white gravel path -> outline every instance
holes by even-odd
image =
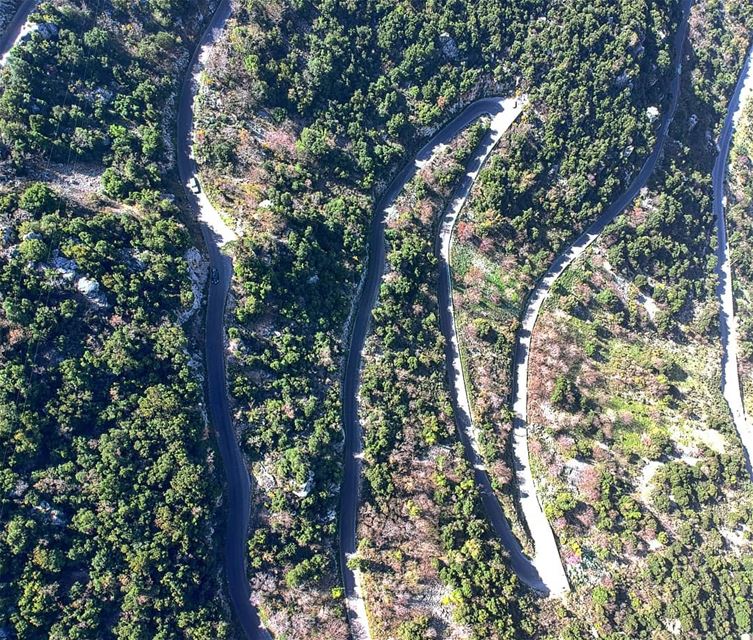
[[[725,194],[726,175],[734,130],[746,102],[753,93],[753,48],[749,54],[729,106],[728,114],[718,141],[719,154],[713,172],[714,199],[713,210],[716,221],[717,241],[717,263],[715,271],[718,278],[718,283],[716,291],[720,307],[720,329],[723,351],[721,384],[724,397],[729,406],[735,426],[738,432],[746,454],[748,471],[753,476],[751,461],[753,454],[753,427],[745,411],[737,361],[738,338],[729,244],[727,234],[725,209],[727,200]]]
[[[218,211],[212,204],[203,190],[196,195],[199,211],[198,216],[199,220],[207,225],[217,237],[220,248],[231,241],[236,240],[238,236],[235,231],[228,226]],[[209,58],[212,49],[224,27],[224,22],[221,27],[214,29],[201,45],[192,74],[193,78],[192,85],[194,104],[194,111],[196,108],[195,101],[201,85],[201,77],[205,66]],[[190,151],[190,158],[195,161],[194,149],[192,144]],[[191,189],[190,180],[185,186]],[[192,134],[195,144],[195,130]],[[198,180],[198,175],[194,179]]]

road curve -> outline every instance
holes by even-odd
[[[342,418],[344,430],[344,468],[340,502],[339,532],[340,542],[340,563],[346,598],[347,613],[352,635],[356,640],[371,638],[358,573],[348,567],[347,561],[357,550],[357,519],[360,491],[361,469],[363,455],[361,426],[358,413],[358,397],[363,351],[372,312],[376,303],[385,265],[385,237],[386,219],[395,200],[403,188],[430,159],[439,146],[448,143],[474,121],[485,115],[497,115],[503,110],[501,98],[483,98],[472,103],[430,139],[393,179],[377,203],[369,234],[369,252],[367,269],[351,326],[350,341],[343,377],[342,405]]]
[[[513,369],[514,374],[513,395],[514,420],[513,425],[513,450],[521,508],[534,544],[535,552],[534,563],[542,576],[552,574],[552,565],[562,565],[554,535],[536,495],[536,490],[530,466],[527,436],[527,415],[529,360],[531,337],[541,308],[553,285],[572,262],[581,255],[600,236],[603,231],[635,198],[648,181],[655,168],[666,141],[671,123],[676,111],[680,89],[682,52],[688,31],[688,21],[692,0],[684,0],[682,9],[683,15],[674,41],[675,73],[670,89],[671,95],[670,105],[664,116],[654,149],[637,176],[623,195],[606,210],[564,252],[559,255],[532,292],[526,306],[517,338]],[[570,589],[563,570],[554,572],[554,579],[548,590],[551,595],[558,595]]]
[[[440,325],[445,341],[445,351],[452,402],[457,426],[466,457],[472,465],[476,484],[480,491],[485,512],[495,534],[502,542],[509,554],[512,568],[522,582],[539,591],[548,593],[549,589],[542,573],[524,553],[519,542],[514,535],[495,494],[485,466],[479,442],[478,431],[473,422],[455,323],[450,256],[453,231],[458,218],[467,201],[478,174],[495,146],[522,111],[522,101],[510,99],[497,101],[496,111],[489,110],[492,120],[490,130],[470,162],[463,180],[456,188],[444,214],[436,240],[435,251],[440,264],[439,283],[439,309]]]
[[[717,237],[717,246],[716,250],[717,262],[715,269],[718,280],[716,292],[720,308],[720,329],[723,353],[721,387],[743,445],[749,474],[753,477],[751,462],[753,455],[753,428],[745,412],[738,367],[737,354],[738,337],[735,310],[731,260],[726,224],[725,203],[725,182],[730,150],[737,118],[742,107],[741,97],[746,83],[750,81],[753,70],[753,49],[751,49],[731,99],[724,124],[717,144],[719,152],[713,171],[713,211],[715,218]]]
[[[24,34],[28,18],[38,3],[38,0],[24,0],[17,10],[6,28],[0,35],[0,68],[7,63],[8,55],[13,47],[17,44]]]
[[[206,389],[209,414],[216,431],[218,444],[226,477],[226,493],[227,522],[224,544],[224,562],[229,594],[237,620],[247,640],[255,640],[270,637],[261,625],[257,611],[250,601],[250,589],[246,571],[247,539],[250,516],[250,481],[248,471],[235,436],[230,416],[225,369],[224,310],[232,274],[232,260],[219,250],[223,239],[220,230],[212,228],[201,214],[208,204],[186,187],[186,196],[193,213],[201,220],[200,227],[208,251],[211,268],[217,270],[218,282],[210,284],[207,305],[205,333]],[[230,0],[222,0],[212,17],[195,50],[184,79],[179,101],[177,123],[177,166],[180,179],[186,186],[196,175],[196,165],[192,155],[192,141],[195,68],[202,52],[212,45],[230,15]]]

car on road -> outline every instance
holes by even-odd
[[[212,267],[211,272],[211,283],[215,285],[219,283],[219,273],[217,269]]]
[[[199,194],[201,190],[198,181],[195,176],[190,178],[188,185],[193,194]]]

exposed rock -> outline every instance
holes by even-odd
[[[86,277],[80,277],[76,283],[76,287],[79,292],[86,297],[89,302],[98,306],[105,306],[107,303],[105,296],[100,291],[100,286],[97,281]]]
[[[50,23],[38,23],[37,26],[37,31],[43,39],[48,40],[57,38],[58,34],[58,29],[57,25]]]
[[[304,498],[308,496],[313,488],[313,484],[314,478],[312,473],[309,473],[306,482],[297,490],[293,492],[296,496],[300,498]]]
[[[443,32],[440,36],[440,42],[442,49],[443,54],[447,57],[451,59],[455,59],[459,56],[459,52],[456,41],[454,39],[449,33]]]
[[[56,270],[65,280],[72,281],[77,275],[78,266],[75,261],[71,260],[57,254],[52,261],[52,265]]]
[[[204,288],[207,280],[209,269],[209,265],[196,247],[190,247],[184,256],[188,264],[188,274],[191,281],[191,285],[193,296],[192,304],[189,308],[181,310],[178,314],[178,322],[182,324],[192,317],[202,304],[204,296]]]

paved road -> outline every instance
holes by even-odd
[[[227,481],[225,503],[228,511],[224,551],[224,563],[230,597],[236,618],[247,639],[254,640],[270,637],[261,625],[257,612],[250,601],[250,590],[246,570],[247,541],[250,516],[250,482],[249,475],[235,436],[229,410],[225,368],[224,321],[224,309],[232,274],[232,261],[219,250],[224,237],[221,232],[202,220],[201,231],[209,254],[210,266],[218,271],[219,282],[210,285],[207,305],[205,354],[207,378],[207,399],[210,418],[217,432],[219,448]],[[195,51],[184,80],[180,97],[177,127],[177,162],[180,179],[186,184],[196,175],[196,166],[191,152],[192,140],[195,67],[202,51],[211,46],[230,14],[230,0],[223,0],[213,16]],[[186,188],[188,200],[197,217],[201,217],[202,211],[207,205]]]
[[[248,473],[234,434],[229,411],[225,372],[224,327],[224,307],[232,273],[232,261],[220,252],[219,247],[224,241],[234,238],[234,234],[226,228],[203,194],[196,195],[186,189],[188,200],[197,216],[202,220],[201,229],[209,254],[211,267],[217,269],[220,282],[210,287],[207,306],[205,355],[207,371],[207,397],[210,416],[218,435],[218,442],[227,481],[227,500],[228,518],[225,545],[225,566],[230,596],[237,619],[246,637],[250,640],[269,637],[261,625],[256,611],[250,602],[250,592],[246,571],[246,545],[250,512],[250,482]],[[196,64],[201,52],[211,46],[216,32],[220,30],[230,14],[230,0],[224,0],[216,11],[195,52],[183,83],[178,112],[177,135],[178,148],[177,162],[180,179],[186,184],[197,172],[191,152],[191,142],[193,122],[193,84]],[[0,38],[0,67],[6,62],[8,53],[23,34],[27,18],[37,4],[37,0],[26,0],[17,11],[8,27]]]
[[[386,218],[397,196],[420,168],[426,164],[440,145],[447,144],[470,124],[482,116],[488,114],[495,115],[500,113],[502,100],[498,98],[485,98],[471,104],[436,134],[394,178],[377,204],[369,235],[369,254],[367,271],[352,323],[350,341],[343,382],[343,422],[345,434],[344,459],[344,473],[341,493],[340,516],[340,561],[346,595],[348,614],[352,635],[357,639],[370,637],[360,586],[358,574],[347,567],[347,561],[357,550],[357,517],[359,501],[362,453],[362,435],[357,403],[363,350],[373,309],[376,303],[385,263],[385,230]]]
[[[730,149],[737,117],[742,106],[741,98],[745,87],[753,75],[753,50],[751,50],[729,105],[728,111],[718,143],[719,153],[713,171],[713,185],[714,195],[713,210],[716,222],[717,240],[717,265],[715,270],[718,278],[716,292],[720,307],[720,328],[723,351],[721,385],[724,397],[729,406],[736,427],[744,447],[748,471],[752,478],[751,460],[753,453],[753,429],[744,408],[737,358],[738,339],[729,244],[727,234],[725,208],[725,181]]]
[[[514,411],[513,447],[522,512],[533,540],[536,555],[534,561],[541,574],[551,571],[552,564],[561,564],[556,541],[536,495],[536,490],[530,466],[527,436],[528,375],[531,338],[540,310],[553,285],[572,262],[581,255],[600,236],[603,231],[635,198],[648,181],[662,152],[677,107],[680,88],[680,64],[682,51],[688,32],[688,20],[692,0],[684,0],[682,21],[675,37],[674,45],[676,72],[670,88],[671,98],[669,107],[664,116],[655,147],[639,173],[622,196],[599,216],[597,220],[561,254],[557,258],[533,291],[528,301],[517,339],[514,363],[513,407]],[[563,569],[559,578],[549,586],[549,592],[554,596],[569,589]]]
[[[17,10],[10,22],[2,34],[0,34],[0,67],[4,66],[7,61],[9,52],[21,38],[25,31],[24,27],[29,16],[36,6],[39,0],[25,0]]]
[[[548,592],[548,584],[551,578],[549,567],[539,568],[523,553],[521,546],[512,531],[493,489],[484,462],[478,436],[478,431],[473,422],[455,323],[450,258],[453,231],[458,218],[467,201],[478,174],[493,149],[521,112],[523,103],[509,98],[494,105],[496,110],[488,109],[493,121],[490,131],[480,145],[469,164],[465,176],[454,192],[441,224],[436,242],[435,251],[440,263],[439,294],[440,325],[445,341],[445,350],[452,401],[459,433],[466,456],[474,470],[475,481],[480,490],[484,509],[495,534],[503,543],[510,555],[511,566],[520,579],[529,586],[542,592]],[[562,567],[557,556],[557,562],[553,568]]]

